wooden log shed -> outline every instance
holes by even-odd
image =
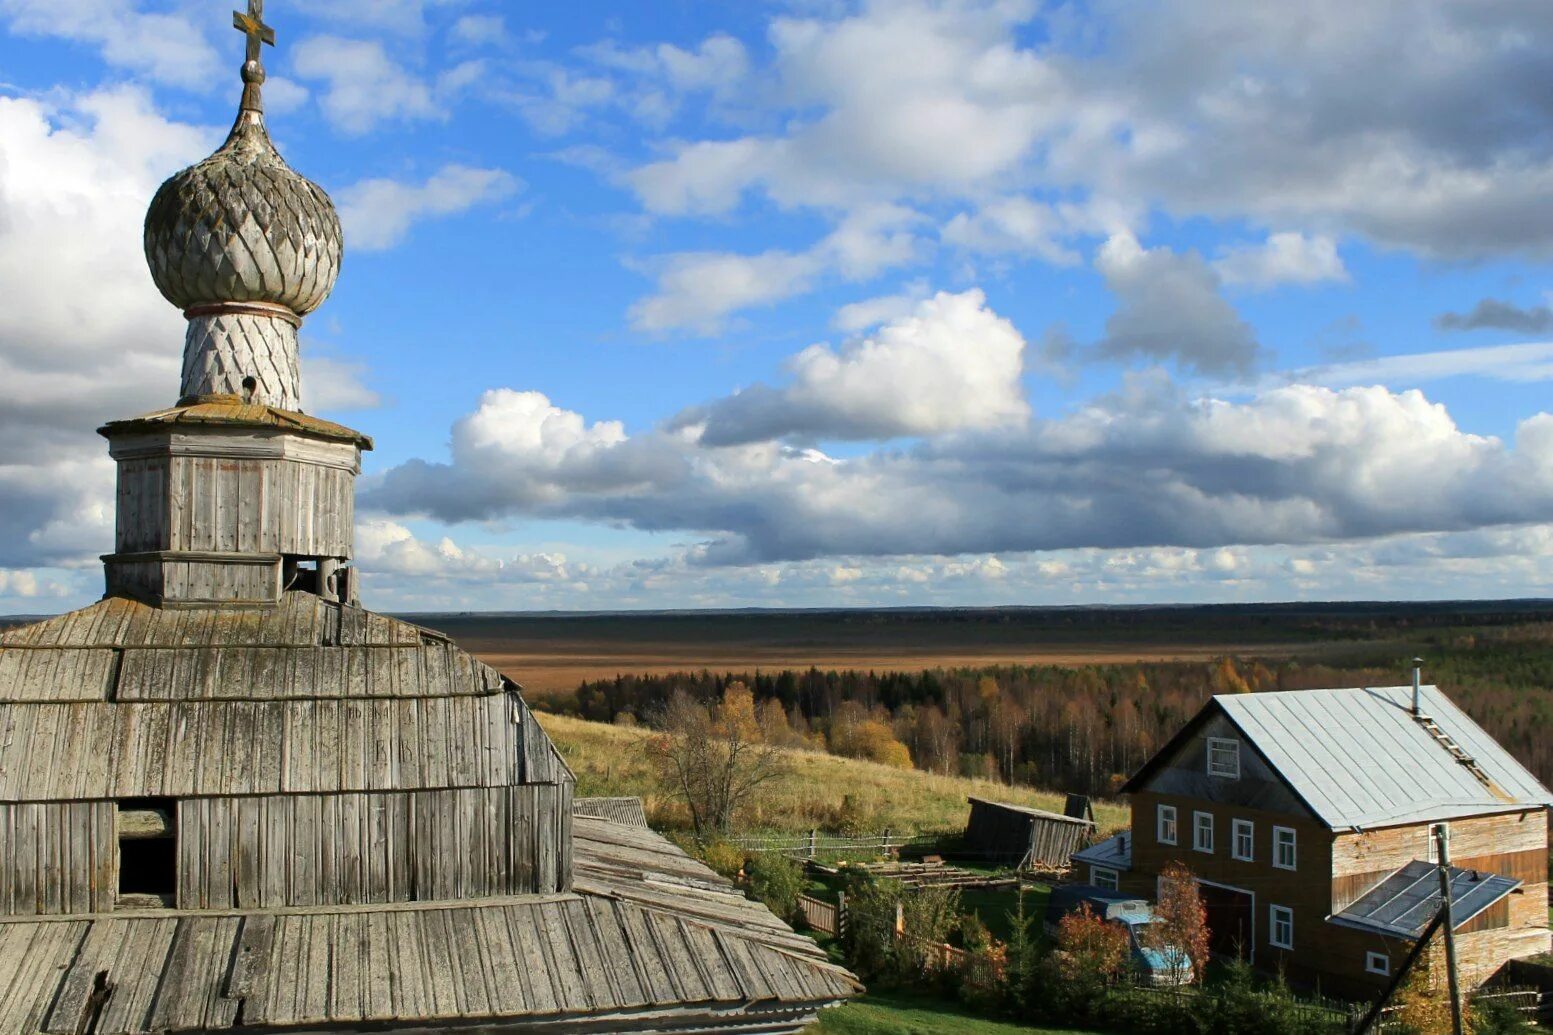
[[[1058,869],[1066,866],[1072,854],[1086,843],[1094,826],[1092,821],[1025,806],[970,797],[970,814],[964,838],[966,853],[980,862],[1019,869]]]

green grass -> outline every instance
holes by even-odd
[[[867,994],[841,1007],[824,1011],[818,1024],[808,1030],[816,1035],[1015,1035],[1019,1033],[1044,1033],[1048,1035],[1078,1035],[1070,1029],[1044,1028],[978,1017],[958,1005],[944,1000],[895,991]]]
[[[1015,888],[983,889],[962,889],[960,896],[960,910],[967,914],[976,913],[995,938],[1005,942],[1009,941],[1012,931],[1011,916],[1018,912],[1018,893]],[[1050,888],[1045,885],[1027,885],[1024,892],[1024,909],[1031,936],[1038,940],[1042,938],[1042,924],[1050,895]]]

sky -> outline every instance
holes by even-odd
[[[270,0],[265,94],[270,132],[291,165],[323,186],[341,210],[347,249],[337,290],[302,327],[304,408],[374,436],[358,487],[357,561],[370,607],[407,610],[1062,604],[1553,596],[1553,282],[1553,5],[1543,0],[1244,0],[932,0],[511,4],[480,0]],[[113,469],[96,426],[174,402],[184,321],[153,288],[140,248],[141,219],[159,182],[218,146],[236,110],[243,45],[224,0],[0,0],[0,613],[49,613],[95,600],[113,535]]]

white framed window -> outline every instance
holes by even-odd
[[[1291,871],[1296,869],[1297,859],[1297,850],[1296,831],[1290,827],[1273,826],[1273,848],[1272,863],[1274,867]]]
[[[1293,912],[1291,908],[1275,904],[1269,906],[1269,942],[1274,948],[1293,949],[1294,927]]]
[[[1091,865],[1090,870],[1090,883],[1098,887],[1116,891],[1119,887],[1119,872],[1114,869]]]
[[[1436,828],[1445,827],[1447,840],[1449,840],[1449,823],[1433,823],[1425,826],[1424,830],[1427,843],[1427,858],[1430,863],[1437,864],[1439,860],[1439,846],[1435,834]]]
[[[1175,806],[1160,804],[1157,808],[1157,840],[1160,844],[1173,845],[1178,844],[1177,811]]]
[[[1233,859],[1241,861],[1254,861],[1254,821],[1243,819],[1233,819],[1232,824],[1232,834],[1231,853]]]
[[[1214,814],[1199,811],[1193,813],[1193,848],[1197,851],[1211,854],[1214,850]]]
[[[1236,779],[1240,777],[1240,742],[1234,739],[1209,737],[1207,741],[1207,772],[1208,776]]]
[[[1366,953],[1365,969],[1368,973],[1385,976],[1389,976],[1391,972],[1390,957],[1384,953],[1370,951]]]

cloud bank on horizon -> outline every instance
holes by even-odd
[[[898,0],[663,13],[623,3],[519,15],[493,0],[276,1],[266,15],[281,31],[266,90],[272,132],[291,163],[332,191],[346,224],[347,258],[337,295],[303,328],[305,403],[376,435],[362,487],[359,561],[376,605],[420,609],[947,603],[1049,603],[1352,597],[1545,595],[1553,584],[1553,349],[1548,270],[1553,246],[1553,10],[1544,4],[1280,3]],[[139,251],[139,221],[159,180],[215,146],[235,104],[241,45],[210,12],[171,0],[0,0],[0,514],[0,611],[51,611],[90,599],[112,532],[112,467],[92,430],[101,420],[166,405],[175,389],[182,320],[154,291]]]

